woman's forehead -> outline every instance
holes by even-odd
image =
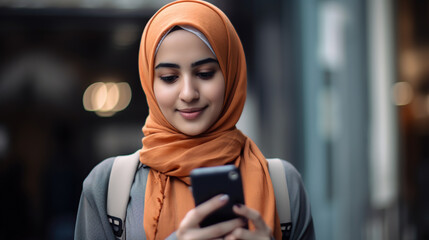
[[[155,52],[155,56],[156,55],[158,51],[160,46],[166,37],[176,31],[181,30],[191,33],[198,37],[210,50],[213,54],[214,55],[216,56],[216,54],[208,39],[207,38],[201,31],[194,27],[185,25],[176,25],[173,27],[169,29],[171,30],[166,31],[159,41],[156,48]]]
[[[184,30],[177,30],[167,35],[161,43],[155,56],[155,63],[167,60],[171,61],[186,60],[186,59],[194,61],[200,60],[204,58],[211,58],[216,59],[216,58],[209,48],[202,40],[192,33]]]

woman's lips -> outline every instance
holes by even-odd
[[[203,112],[206,108],[207,107],[202,107],[204,108],[195,108],[179,109],[178,111],[182,117],[188,120],[193,120],[199,117]]]

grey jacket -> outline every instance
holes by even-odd
[[[115,240],[112,229],[108,221],[106,207],[107,192],[109,179],[112,166],[115,158],[113,157],[105,160],[98,164],[90,173],[84,181],[77,216],[74,239],[79,240],[83,239],[96,240]],[[315,239],[313,223],[310,208],[310,203],[306,193],[304,187],[300,174],[290,163],[283,161],[284,168],[287,179],[290,201],[292,225],[291,239]],[[146,239],[143,227],[143,221],[145,190],[149,167],[143,165],[138,168],[130,193],[130,200],[127,209],[127,213],[125,223],[125,232],[127,240],[142,239]],[[175,233],[174,233],[167,239],[175,239]]]

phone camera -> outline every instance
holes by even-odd
[[[239,174],[235,171],[230,171],[228,174],[230,180],[234,181],[238,179],[239,178]]]

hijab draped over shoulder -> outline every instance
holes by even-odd
[[[148,239],[164,239],[177,229],[181,221],[189,210],[195,207],[192,195],[189,189],[190,181],[189,175],[191,170],[195,168],[229,164],[233,164],[239,168],[242,174],[246,205],[256,210],[260,213],[267,224],[271,227],[277,239],[280,235],[280,227],[275,205],[275,198],[266,160],[254,142],[235,127],[241,115],[245,101],[247,80],[245,56],[241,42],[232,24],[223,12],[210,3],[194,0],[183,0],[168,4],[162,8],[150,19],[145,28],[142,36],[139,54],[139,72],[142,86],[146,96],[149,109],[149,115],[143,128],[144,136],[142,140],[143,147],[140,153],[140,161],[150,167],[145,196],[144,227]],[[218,120],[204,133],[197,136],[188,136],[175,129],[166,119],[158,106],[153,90],[154,68],[155,55],[158,43],[169,30],[179,25],[194,27],[206,36],[215,53],[225,80],[225,96],[223,108]],[[255,227],[250,223],[250,230]]]

